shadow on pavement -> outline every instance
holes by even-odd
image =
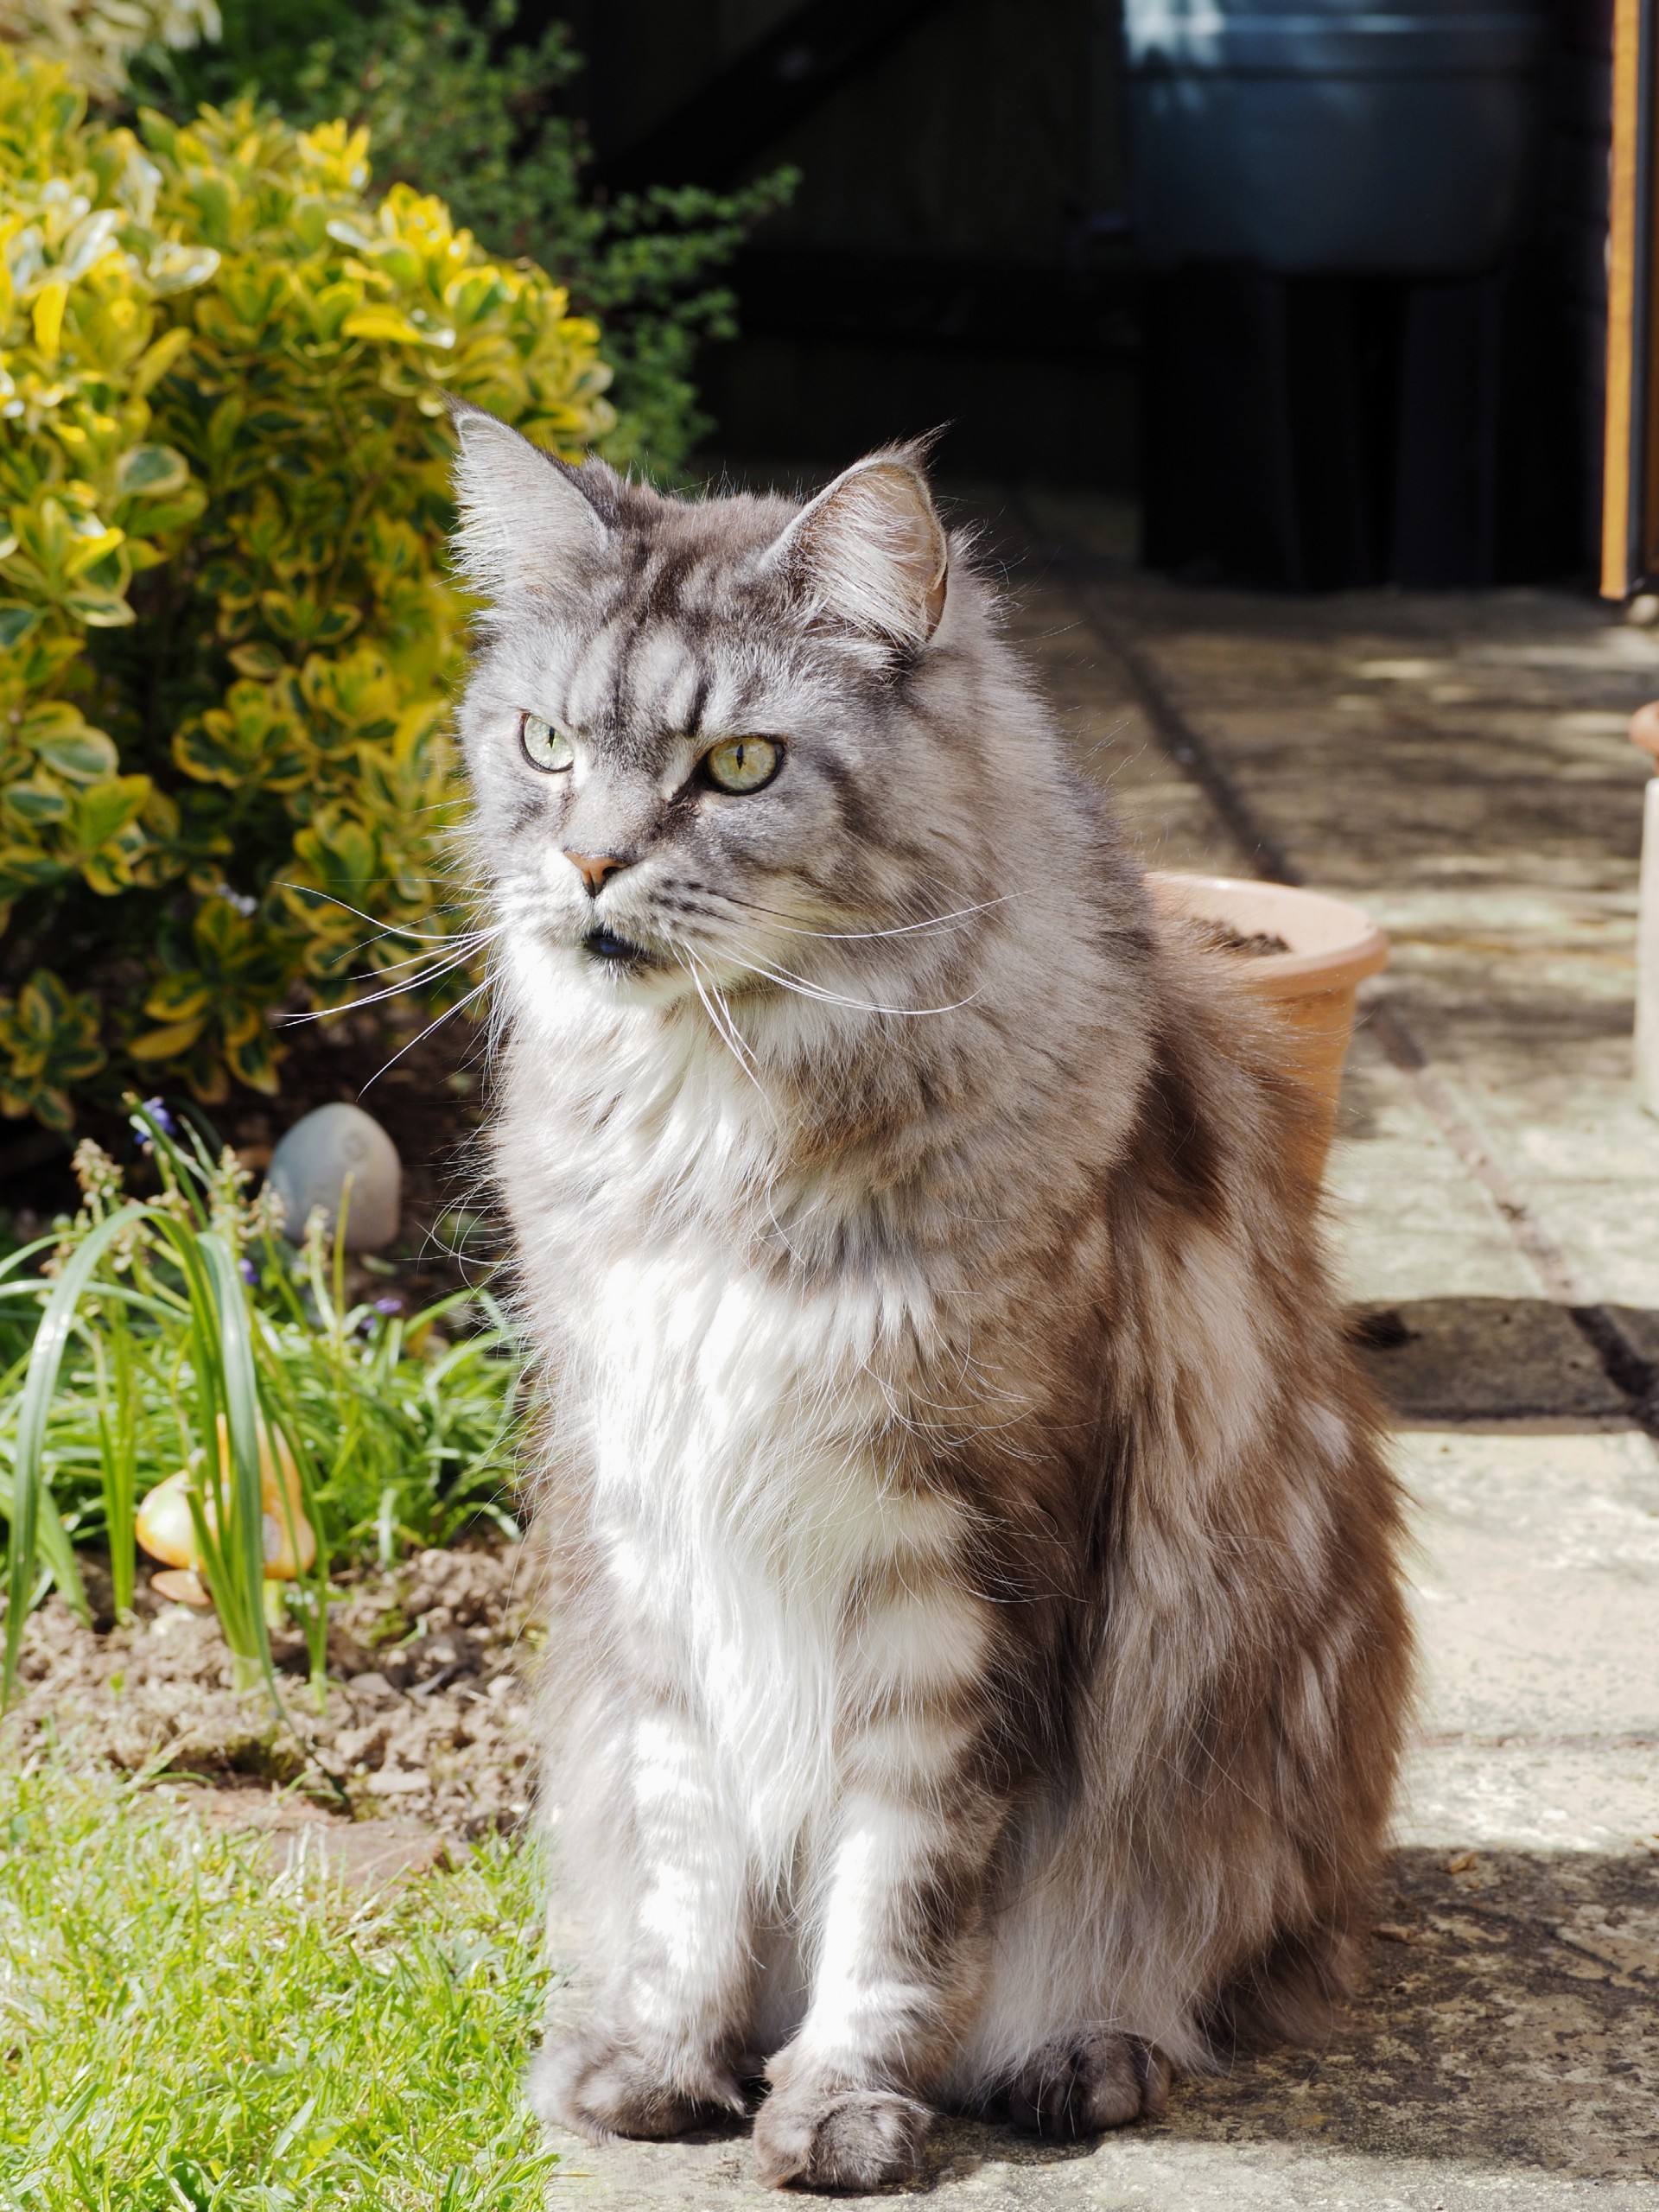
[[[1184,2083],[1154,2133],[1216,2140],[1295,2140],[1375,2154],[1541,2166],[1582,2178],[1659,2177],[1659,1893],[1653,1861],[1592,1854],[1403,1851],[1393,1855],[1359,1993],[1349,2020],[1322,2052],[1282,2050],[1241,2064],[1226,2079]]]
[[[1351,1308],[1348,1330],[1363,1365],[1392,1414],[1402,1422],[1546,1420],[1594,1425],[1635,1417],[1635,1400],[1611,1377],[1598,1351],[1566,1307],[1547,1300],[1455,1296]],[[1629,1341],[1650,1360],[1659,1347],[1659,1313],[1616,1307],[1610,1310]]]

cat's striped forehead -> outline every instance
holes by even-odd
[[[625,753],[638,755],[664,738],[721,734],[759,728],[755,717],[785,714],[804,690],[820,695],[828,671],[793,611],[755,577],[745,547],[716,543],[698,548],[643,546],[599,581],[585,617],[564,628],[552,676],[559,694],[545,708],[561,725]]]
[[[556,719],[565,728],[629,751],[650,746],[656,738],[731,729],[767,688],[766,671],[781,671],[777,656],[755,648],[683,627],[671,619],[642,622],[626,609],[588,632],[570,637],[561,676]]]

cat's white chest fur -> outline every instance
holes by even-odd
[[[729,1255],[673,1246],[612,1262],[596,1284],[584,1321],[594,1457],[594,1529],[620,1624],[652,1675],[670,1668],[704,1716],[710,1738],[747,1814],[754,1853],[782,1873],[810,1812],[833,1792],[838,1742],[863,1674],[857,1631],[860,1589],[897,1559],[939,1559],[957,1535],[957,1508],[906,1484],[899,1459],[905,1430],[895,1394],[892,1304],[874,1293],[798,1293],[750,1271]]]

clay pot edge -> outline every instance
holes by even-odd
[[[1363,908],[1327,893],[1261,880],[1178,871],[1148,870],[1146,880],[1154,899],[1165,911],[1209,918],[1294,938],[1296,920],[1319,917],[1345,933],[1338,943],[1314,950],[1249,957],[1245,978],[1249,988],[1273,997],[1288,997],[1349,988],[1387,966],[1390,948],[1387,934]],[[1186,893],[1214,893],[1212,905]]]

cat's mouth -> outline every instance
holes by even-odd
[[[658,964],[655,956],[644,948],[604,927],[596,927],[582,939],[582,950],[596,961],[624,968],[640,968]]]

